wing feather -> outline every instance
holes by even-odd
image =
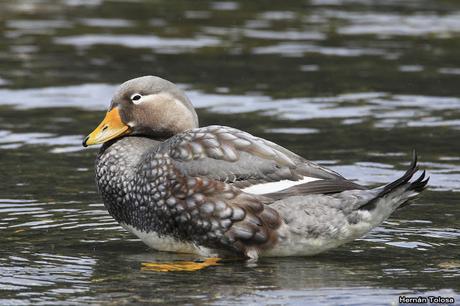
[[[288,180],[297,181],[306,176],[322,179],[345,179],[333,171],[306,160],[292,152],[282,147],[264,139],[256,137],[248,133],[233,128],[222,126],[209,126],[184,132],[173,137],[162,144],[160,150],[170,156],[178,169],[190,176],[203,176],[229,183],[234,183],[239,187],[247,187],[253,184],[265,182],[272,182],[280,180]]]
[[[278,229],[283,222],[278,212],[269,206],[277,196],[269,197],[245,193],[241,190],[242,186],[246,187],[264,182],[276,182],[282,180],[298,181],[307,176],[329,180],[345,180],[339,174],[310,162],[291,152],[273,143],[233,128],[218,126],[211,126],[181,133],[165,141],[151,157],[153,161],[161,161],[167,168],[165,175],[168,181],[170,195],[166,204],[171,206],[175,224],[171,227],[179,239],[190,239],[204,246],[229,249],[250,257],[256,257],[259,251],[273,247],[278,241]],[[322,189],[331,190],[328,186],[319,185],[312,189],[318,190]]]

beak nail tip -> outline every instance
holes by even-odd
[[[89,136],[85,137],[85,138],[82,143],[83,147],[87,147],[88,145],[87,146],[87,141],[89,138]]]

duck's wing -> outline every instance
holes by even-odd
[[[278,212],[269,206],[276,197],[247,193],[244,187],[256,184],[285,181],[305,181],[306,176],[333,182],[346,179],[332,171],[305,160],[297,155],[273,143],[232,128],[217,126],[211,126],[181,133],[165,141],[151,157],[152,161],[146,162],[142,171],[149,171],[149,167],[153,162],[162,172],[158,179],[165,180],[170,189],[162,191],[170,193],[164,204],[170,208],[173,215],[169,218],[180,239],[191,240],[198,244],[218,249],[227,248],[255,259],[260,251],[274,246],[278,240],[278,230],[283,221]],[[157,169],[157,176],[161,172]]]
[[[283,182],[284,188],[269,186],[268,190],[278,191],[292,186],[288,182],[305,183],[312,179],[332,180],[337,182],[348,181],[339,174],[305,159],[290,151],[274,143],[234,128],[222,126],[209,126],[188,131],[177,135],[169,139],[162,144],[160,151],[169,155],[179,170],[186,175],[204,177],[229,183],[239,188],[243,188],[266,183]]]
[[[229,184],[219,181],[198,177],[188,177],[184,176],[174,168],[173,164],[166,158],[162,167],[170,175],[166,175],[170,187],[168,199],[163,203],[164,209],[169,215],[165,226],[172,228],[171,232],[180,240],[189,241],[197,245],[217,250],[228,250],[252,259],[257,259],[259,252],[273,247],[278,242],[278,229],[282,223],[282,218],[276,210],[265,204],[265,200],[262,196],[248,194]]]
[[[342,192],[348,190],[364,190],[368,189],[368,188],[345,179],[332,179],[330,180],[322,180],[312,181],[307,183],[295,185],[291,187],[282,190],[263,194],[264,196],[274,200],[278,200],[292,196],[298,196],[310,194],[334,194]]]

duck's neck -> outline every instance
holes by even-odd
[[[138,130],[132,134],[130,134],[137,137],[148,138],[157,141],[162,142],[176,135],[178,133],[169,129],[162,130],[160,129],[156,130],[146,129],[141,129],[139,130]],[[184,131],[179,131],[182,132]]]

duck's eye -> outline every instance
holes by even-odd
[[[133,103],[138,104],[141,102],[142,97],[143,96],[137,93],[134,94],[130,97],[132,98],[130,98]]]

